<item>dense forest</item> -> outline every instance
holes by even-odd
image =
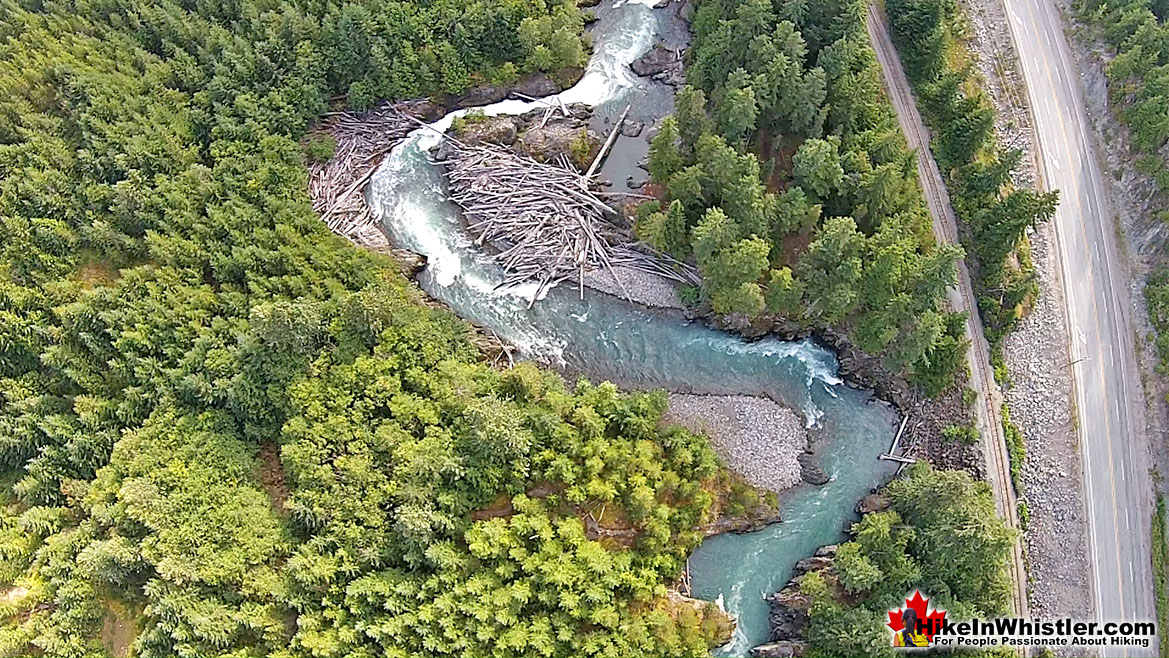
[[[931,604],[946,611],[950,619],[985,618],[1008,613],[1012,584],[1005,568],[1015,535],[997,515],[988,484],[973,481],[965,472],[935,470],[925,464],[917,464],[887,487],[888,509],[868,513],[851,529],[851,540],[839,547],[831,570],[807,574],[800,583],[801,592],[810,599],[808,640],[814,656],[894,656],[889,639],[887,610],[903,607],[906,592],[919,589],[930,597]]]
[[[965,356],[961,317],[943,309],[944,290],[956,281],[954,264],[962,251],[936,244],[917,181],[915,164],[881,88],[880,73],[864,29],[862,1],[846,0],[813,3],[711,0],[700,3],[694,19],[694,40],[687,67],[687,87],[678,94],[675,117],[666,121],[650,147],[649,172],[663,200],[643,207],[636,227],[644,240],[679,257],[693,257],[704,277],[702,293],[715,312],[755,317],[768,314],[807,326],[843,328],[865,352],[884,355],[891,368],[910,373],[933,394],[949,387]]]
[[[952,205],[961,225],[961,238],[973,258],[968,260],[996,375],[1002,384],[1009,378],[1002,357],[1002,341],[1033,304],[1040,291],[1030,259],[1025,230],[1053,217],[1058,199],[1058,192],[1041,193],[1012,186],[1012,173],[1020,163],[1021,151],[1000,149],[994,134],[994,109],[984,95],[968,62],[963,47],[956,41],[960,16],[954,0],[887,0],[886,7],[892,35],[919,103],[919,108],[933,135],[931,148],[948,187]]]
[[[1076,4],[1081,17],[1096,28],[1115,56],[1106,67],[1111,102],[1119,108],[1119,116],[1128,128],[1133,145],[1141,156],[1135,162],[1136,170],[1151,176],[1161,194],[1159,201],[1163,202],[1169,187],[1169,170],[1165,157],[1165,146],[1169,141],[1169,26],[1164,25],[1169,13],[1169,5],[1161,0],[1124,0],[1106,3],[1099,0],[1081,0]],[[1149,277],[1145,290],[1150,318],[1157,331],[1156,345],[1162,373],[1169,372],[1169,267],[1163,263]],[[1169,221],[1169,210],[1161,205],[1155,216],[1162,221]]]
[[[1162,190],[1169,188],[1169,173],[1162,149],[1169,140],[1169,29],[1164,24],[1169,5],[1160,0],[1120,0],[1112,3],[1099,0],[1080,0],[1078,6],[1081,16],[1100,29],[1100,35],[1116,55],[1106,67],[1111,100],[1120,107],[1120,116],[1129,128],[1133,145],[1142,156],[1136,161],[1137,169],[1151,176]],[[1169,219],[1169,212],[1161,210],[1162,216]]]
[[[426,307],[389,261],[332,237],[310,210],[299,136],[338,95],[358,108],[384,97],[457,93],[473,83],[582,65],[587,48],[577,7],[566,2],[443,0],[432,2],[208,3],[126,0],[77,3],[0,1],[0,455],[3,504],[0,508],[0,653],[8,655],[343,655],[703,655],[719,628],[704,609],[679,603],[665,593],[716,504],[754,505],[752,491],[725,500],[725,476],[704,439],[661,425],[662,395],[623,396],[611,386],[574,385],[525,365],[502,373],[483,366],[462,321]]]

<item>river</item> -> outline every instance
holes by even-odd
[[[448,201],[442,177],[426,156],[462,109],[412,133],[387,156],[365,193],[393,244],[426,255],[428,266],[418,274],[420,287],[464,318],[488,328],[532,358],[632,388],[663,388],[679,392],[764,395],[802,412],[807,423],[820,427],[818,453],[831,482],[821,487],[800,486],[781,495],[781,509],[785,522],[751,534],[717,536],[704,542],[690,560],[693,595],[713,600],[722,595],[727,610],[740,620],[735,637],[718,655],[743,656],[753,646],[767,641],[767,606],[760,596],[783,587],[795,562],[810,555],[818,546],[840,540],[858,499],[891,476],[890,467],[875,458],[891,442],[897,415],[866,392],[846,387],[836,375],[837,363],[833,353],[809,341],[788,342],[770,338],[750,343],[667,312],[653,311],[613,296],[587,291],[582,301],[575,289],[553,288],[529,310],[528,305],[534,286],[496,291],[503,273],[476,246],[461,226],[458,209]],[[592,28],[595,51],[580,82],[558,95],[563,102],[593,104],[598,114],[610,116],[632,102],[634,117],[649,121],[669,111],[672,95],[665,86],[636,78],[627,65],[661,38],[674,45],[686,35],[685,27],[675,14],[676,5],[653,10],[653,0],[617,0],[596,8],[598,20]],[[618,181],[644,147],[623,136],[626,150],[602,174]],[[509,100],[480,108],[487,115],[525,113],[538,104]]]

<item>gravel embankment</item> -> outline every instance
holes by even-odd
[[[1036,178],[1037,160],[1033,145],[1033,130],[1030,112],[1026,100],[1027,89],[1020,69],[1002,0],[962,0],[962,9],[969,20],[970,32],[966,43],[974,59],[982,80],[982,85],[995,107],[995,129],[999,144],[1005,149],[1019,149],[1023,151],[1022,161],[1014,176],[1014,182],[1021,187],[1033,188]]]
[[[664,419],[708,436],[716,452],[730,470],[738,474],[754,487],[777,492],[793,487],[801,481],[801,472],[797,457],[808,445],[808,435],[801,419],[795,412],[768,399],[748,396],[714,396],[670,393],[669,407]]]
[[[1004,354],[1014,385],[1004,393],[1014,422],[1024,432],[1026,453],[1023,475],[1024,499],[1031,515],[1025,538],[1031,573],[1030,596],[1033,613],[1044,617],[1065,616],[1088,618],[1092,613],[1088,553],[1081,471],[1073,414],[1067,338],[1057,268],[1051,249],[1053,228],[1048,224],[1031,236],[1033,259],[1043,293],[1036,308],[1006,340]]]
[[[1032,259],[1042,292],[1035,308],[1005,340],[1004,353],[1012,384],[1003,391],[1013,421],[1024,435],[1026,454],[1024,465],[1022,498],[1031,516],[1024,537],[1030,575],[1029,596],[1033,616],[1088,618],[1092,611],[1084,503],[1080,461],[1073,424],[1072,385],[1068,353],[1069,341],[1064,319],[1062,284],[1055,249],[1054,227],[1048,222],[1030,235]],[[1023,150],[1022,164],[1014,176],[1015,186],[1034,188],[1038,161],[1026,92],[1002,0],[962,0],[971,29],[968,43],[996,112],[996,132],[1000,146]],[[1062,648],[1060,656],[1080,653]]]

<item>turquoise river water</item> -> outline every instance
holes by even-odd
[[[792,566],[820,546],[840,540],[858,499],[891,476],[890,468],[875,458],[890,443],[897,419],[894,412],[867,393],[846,387],[836,376],[837,364],[833,353],[809,341],[789,342],[772,339],[749,342],[667,313],[654,312],[615,297],[587,291],[582,301],[575,289],[552,289],[529,310],[530,288],[495,290],[503,275],[461,228],[458,209],[448,200],[441,176],[427,156],[459,110],[413,133],[390,153],[365,192],[394,244],[426,255],[428,264],[418,277],[424,290],[463,317],[491,329],[529,357],[635,388],[663,388],[680,392],[763,395],[801,411],[807,423],[821,427],[820,463],[833,480],[823,487],[799,486],[780,497],[784,522],[755,533],[712,537],[690,559],[693,595],[713,600],[722,597],[725,607],[740,620],[733,642],[719,650],[719,655],[742,656],[753,646],[767,641],[768,608],[761,595],[779,590],[789,577]],[[627,64],[650,48],[660,34],[679,30],[673,6],[653,10],[653,0],[603,2],[593,29],[595,50],[581,82],[560,94],[561,101],[587,103],[602,112],[649,97],[660,103],[662,90],[632,76]],[[536,104],[510,100],[481,108],[488,115],[524,113]]]

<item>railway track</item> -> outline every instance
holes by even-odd
[[[994,380],[989,358],[989,349],[979,317],[968,267],[964,259],[957,262],[958,284],[949,290],[949,300],[954,310],[967,313],[966,331],[970,344],[968,355],[971,379],[980,401],[974,410],[988,469],[988,475],[999,515],[1014,528],[1019,528],[1016,496],[1011,479],[1009,456],[1001,421],[1002,397]],[[883,16],[876,5],[869,3],[866,22],[870,38],[882,70],[885,85],[910,148],[917,152],[919,177],[931,215],[935,237],[946,244],[959,244],[957,223],[942,176],[929,148],[930,138],[919,112]],[[1016,616],[1027,616],[1029,609],[1026,586],[1026,571],[1020,538],[1014,543],[1009,570],[1015,584],[1012,603]]]

